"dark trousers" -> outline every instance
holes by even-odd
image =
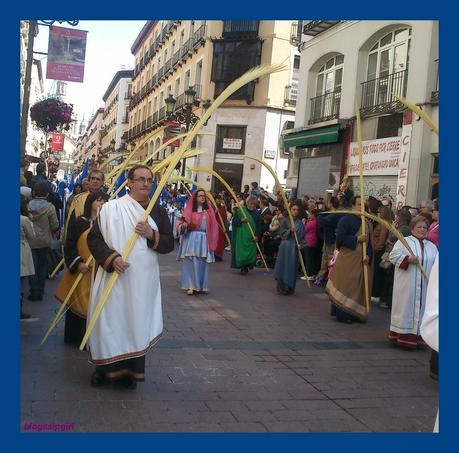
[[[319,272],[320,268],[320,255],[321,251],[319,247],[305,247],[304,252],[305,263],[306,269],[308,276],[315,276]]]
[[[29,276],[30,295],[34,297],[39,298],[43,297],[46,279],[48,274],[49,266],[49,262],[51,249],[48,247],[37,249],[32,249],[32,253],[33,261],[35,269],[35,275]]]
[[[394,284],[394,267],[393,265],[384,271],[384,281],[382,290],[381,295],[381,300],[387,303],[390,308],[392,307],[393,286]]]
[[[379,263],[384,252],[385,251],[377,251],[374,255],[374,273],[373,277],[372,296],[375,297],[381,297],[382,292],[384,284],[385,274],[385,270],[379,266]]]

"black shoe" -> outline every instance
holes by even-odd
[[[121,382],[122,386],[128,389],[136,389],[137,387],[137,382],[133,379],[129,377],[126,377],[121,380]]]
[[[103,372],[97,370],[92,374],[91,379],[91,381],[90,382],[93,387],[100,387],[104,385],[105,383],[105,376]]]
[[[20,318],[21,320],[25,320],[30,318],[32,316],[29,314],[25,313],[21,311]]]

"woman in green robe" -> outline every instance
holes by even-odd
[[[254,267],[257,259],[257,251],[256,242],[260,236],[261,224],[260,213],[256,208],[257,199],[253,196],[249,196],[244,203],[247,206],[237,207],[232,220],[232,247],[231,268],[240,269],[240,275],[246,275],[248,271]],[[250,230],[248,225],[249,223],[255,235],[255,241]],[[244,219],[243,210],[247,219]]]

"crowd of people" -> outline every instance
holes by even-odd
[[[255,267],[267,266],[272,269],[277,293],[286,296],[294,294],[298,279],[302,279],[325,290],[331,302],[331,315],[346,323],[367,321],[368,314],[366,294],[371,295],[371,304],[392,311],[388,340],[395,345],[412,349],[426,346],[419,332],[426,304],[427,279],[420,271],[420,264],[428,276],[435,261],[439,245],[438,200],[425,200],[417,207],[405,206],[395,211],[390,198],[366,197],[363,202],[367,212],[394,226],[406,240],[401,240],[382,223],[368,218],[362,230],[361,197],[354,194],[349,181],[345,179],[336,195],[326,200],[304,194],[298,199],[289,198],[287,210],[281,191],[270,194],[254,182],[236,193],[236,200],[226,191],[211,194],[201,189],[175,184],[165,188],[146,222],[139,222],[152,194],[154,179],[148,167],[136,166],[128,172],[128,195],[108,202],[103,172],[94,169],[66,195],[64,202],[57,194],[57,185],[47,179],[40,163],[35,176],[21,176],[21,320],[30,320],[30,315],[22,311],[22,300],[28,285],[30,301],[42,301],[46,280],[57,259],[53,255],[53,242],[60,239],[66,269],[56,291],[56,298],[63,303],[78,274],[84,274],[79,290],[74,292],[66,312],[64,342],[77,345],[81,342],[95,305],[111,272],[122,274],[132,265],[138,272],[128,272],[132,281],[126,278],[113,292],[110,310],[104,312],[89,342],[90,360],[96,367],[91,383],[98,386],[111,379],[123,379],[129,388],[144,377],[144,356],[162,334],[161,288],[143,277],[142,266],[155,269],[159,273],[156,254],[145,254],[146,250],[169,254],[174,248],[174,241],[178,242],[177,260],[182,263],[181,288],[190,296],[211,290],[210,264],[224,261],[224,249],[232,254],[228,264],[244,277]],[[152,315],[140,317],[123,305],[133,298],[144,298],[155,297],[154,309],[145,310]],[[133,230],[143,239],[134,247],[133,260],[124,261],[121,254]],[[120,340],[100,341],[110,336],[110,323],[115,323]],[[129,325],[142,326],[134,339],[129,333]]]

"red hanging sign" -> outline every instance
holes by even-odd
[[[53,133],[52,135],[51,150],[53,152],[63,151],[65,138],[64,134],[57,133]]]

